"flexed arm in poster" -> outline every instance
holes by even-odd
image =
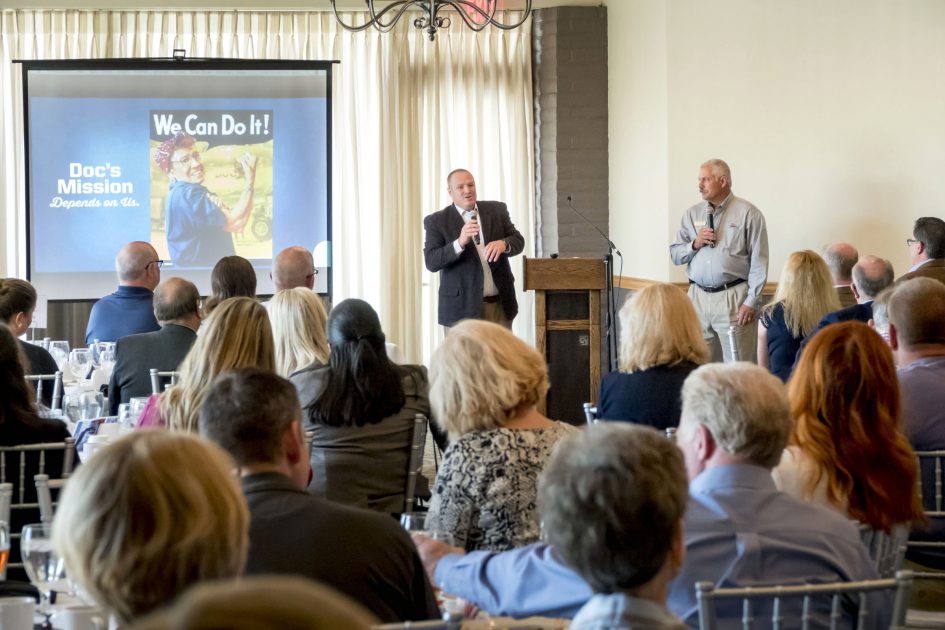
[[[169,176],[170,184],[165,202],[167,239],[170,256],[177,266],[212,266],[221,258],[235,254],[231,233],[240,231],[246,226],[252,213],[257,156],[247,151],[238,159],[244,179],[243,191],[232,208],[223,203],[217,195],[209,191],[203,184],[206,174],[201,155],[192,136],[180,133],[165,141],[156,149],[154,157],[156,163]]]

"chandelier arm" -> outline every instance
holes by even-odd
[[[373,0],[365,0],[369,11],[372,17],[371,22],[381,32],[390,32],[403,15],[411,6],[415,5],[422,9],[426,3],[425,0],[401,0],[388,5],[376,13],[373,4]],[[383,16],[395,10],[396,10],[390,21],[385,24],[382,20]]]
[[[497,20],[494,18],[497,8],[497,2],[493,2],[491,10],[487,12],[477,5],[472,3],[467,0],[446,0],[440,3],[438,9],[447,4],[451,6],[459,13],[461,18],[468,27],[477,32],[483,30],[484,27],[490,24],[498,28],[505,30],[512,30],[521,26],[530,17],[532,0],[526,0],[526,5],[523,11],[522,19],[516,23],[512,24],[506,24]],[[474,22],[460,6],[470,8],[480,15],[485,21],[481,23]]]

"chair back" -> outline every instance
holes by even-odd
[[[412,513],[414,508],[417,480],[422,470],[424,450],[428,425],[428,418],[424,415],[419,413],[415,415],[410,448],[405,486],[404,513]]]
[[[12,487],[9,507],[10,513],[9,517],[11,541],[19,541],[20,534],[19,529],[25,522],[34,521],[39,502],[33,492],[35,485],[34,475],[48,475],[51,457],[61,457],[62,465],[61,476],[66,479],[73,471],[75,455],[75,440],[70,437],[63,442],[30,444],[0,447],[0,485],[9,483]],[[11,545],[10,562],[7,568],[22,568],[22,562],[19,556],[18,545]],[[15,547],[17,554],[12,553]]]
[[[916,451],[919,467],[918,488],[922,501],[925,514],[929,521],[929,527],[917,526],[913,531],[912,536],[907,545],[909,552],[909,559],[922,565],[936,568],[936,571],[915,571],[915,577],[941,579],[945,574],[942,569],[945,564],[945,495],[945,450]]]
[[[58,494],[64,486],[67,479],[63,478],[57,479],[50,479],[47,474],[36,474],[34,478],[41,522],[45,524],[51,524],[53,520],[55,508],[58,502],[53,500],[52,491],[56,490]]]
[[[893,578],[897,572],[903,568],[906,550],[906,545],[909,535],[909,528],[904,525],[895,526],[890,534],[880,530],[874,530],[867,524],[857,523],[860,533],[861,540],[868,551],[880,578]]]
[[[834,630],[847,625],[843,612],[849,608],[849,602],[856,602],[856,630],[875,626],[870,617],[872,612],[868,605],[868,594],[877,591],[890,591],[894,593],[894,604],[890,629],[904,628],[913,575],[911,571],[899,571],[895,578],[822,584],[779,585],[732,588],[715,588],[712,582],[697,582],[696,587],[700,630],[717,630],[720,626],[716,611],[716,604],[721,600],[741,600],[741,627],[745,630],[763,627],[780,628],[797,627],[792,620],[785,621],[785,609],[784,600],[801,600],[801,605],[797,609],[801,610],[800,629],[807,630],[812,627],[821,627],[821,623],[813,618],[816,602],[829,598],[829,628]],[[756,623],[755,614],[759,609],[771,612],[770,623]]]
[[[160,394],[163,390],[162,384],[164,387],[176,385],[179,378],[180,372],[178,371],[160,371],[155,368],[151,368],[149,371],[152,390],[152,394]]]
[[[39,375],[26,375],[27,382],[36,382],[36,401],[42,400],[43,390],[45,381],[53,381],[48,385],[52,387],[51,409],[57,410],[62,408],[63,388],[62,372],[58,371],[53,374]]]
[[[597,420],[598,409],[597,406],[589,402],[584,402],[583,405],[583,409],[587,424],[589,425],[594,424]]]

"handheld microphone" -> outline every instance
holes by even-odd
[[[576,214],[586,223],[596,230],[599,235],[607,242],[611,250],[621,257],[622,261],[622,253],[617,249],[615,245],[607,236],[607,235],[575,208],[572,204],[572,196],[568,194],[567,199],[568,205],[572,211]]]
[[[710,229],[714,230],[714,213],[710,212],[708,213],[707,214],[707,224],[709,228]]]
[[[471,221],[478,221],[478,212],[474,209],[470,211],[469,217]],[[477,246],[481,244],[481,238],[478,232],[474,236],[474,242]]]

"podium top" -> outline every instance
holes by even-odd
[[[602,258],[526,258],[524,262],[524,285],[526,290],[602,290],[606,288],[605,262]]]

